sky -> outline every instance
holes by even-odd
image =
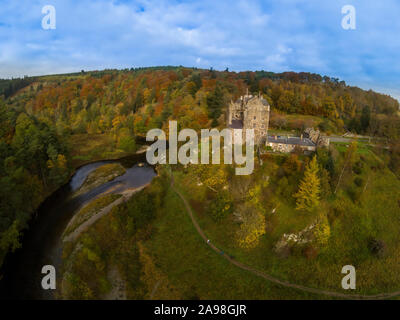
[[[208,0],[199,1],[157,0],[152,1],[104,0],[0,0],[0,78],[53,74],[111,68],[121,69],[135,67],[169,65],[216,69],[221,70],[242,71],[251,70],[311,72],[338,78],[352,85],[389,94],[400,100],[400,0],[266,0],[262,1]],[[356,16],[356,30],[345,30],[342,26],[342,8],[346,5],[354,5]],[[56,11],[55,29],[42,29],[42,19],[47,15],[41,12],[45,5],[52,5]]]

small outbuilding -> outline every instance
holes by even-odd
[[[303,136],[299,137],[277,136],[267,136],[266,146],[271,148],[273,151],[286,153],[293,152],[297,146],[305,152],[315,152],[317,147],[317,146],[312,140],[308,138],[304,138]]]

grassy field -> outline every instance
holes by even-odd
[[[116,144],[112,137],[108,135],[104,134],[76,134],[71,136],[69,140],[71,153],[72,163],[72,167],[78,167],[86,163],[96,161],[107,159],[116,159],[121,158],[130,154],[121,150],[117,149]]]
[[[310,127],[317,128],[322,124],[325,129],[322,131],[327,131],[327,133],[339,133],[334,123],[330,120],[326,118],[319,116],[296,114],[272,113],[271,118],[270,124],[269,133],[276,134],[282,134],[287,133],[291,134],[296,133],[297,135],[301,134],[306,127]],[[276,123],[275,119],[282,119]]]
[[[290,122],[298,120],[302,120],[310,123],[313,127],[317,127],[322,121],[323,123],[323,118],[319,116],[306,115],[298,114],[288,114],[286,115],[285,116],[289,123]]]
[[[360,155],[366,155],[371,154],[372,147],[370,146],[369,145],[367,140],[354,140],[357,144],[357,153]],[[344,153],[350,145],[352,143],[348,142],[331,142],[331,144],[335,146],[335,147],[339,152]]]

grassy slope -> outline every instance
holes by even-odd
[[[77,167],[90,162],[102,160],[107,159],[119,159],[130,154],[116,148],[114,139],[108,135],[104,134],[74,134],[69,139],[71,152],[71,156],[72,160],[71,162],[73,167]]]
[[[96,198],[90,202],[81,209],[76,213],[64,232],[63,236],[67,236],[83,223],[89,219],[94,215],[120,197],[122,195],[111,194],[107,194]]]
[[[128,283],[128,298],[149,298],[155,283],[159,283],[154,297],[158,299],[283,299],[297,298],[312,299],[324,298],[300,292],[296,290],[280,287],[240,269],[226,261],[208,247],[197,233],[183,206],[182,202],[172,190],[168,189],[162,206],[157,210],[157,214],[151,225],[152,233],[150,237],[137,236],[137,240],[132,240],[127,234],[126,223],[119,224],[115,211],[103,217],[86,231],[80,238],[85,249],[71,256],[75,244],[69,244],[64,251],[64,257],[65,267],[73,262],[74,280],[68,284],[76,287],[67,291],[63,290],[67,298],[99,298],[112,287],[106,280],[106,271],[112,265],[117,265],[126,278],[132,278]],[[135,242],[144,247],[146,254],[146,259],[136,257]],[[147,192],[158,190],[154,183],[146,190],[134,196],[141,197]],[[118,214],[122,216],[128,214],[122,211]],[[154,269],[148,275],[149,269]],[[146,268],[142,263],[147,263]]]
[[[181,201],[173,191],[169,190],[166,199],[165,208],[154,224],[156,231],[145,244],[159,268],[168,274],[169,281],[184,293],[184,298],[217,299],[263,299],[318,298],[308,294],[274,285],[265,280],[255,276],[232,265],[209,248],[197,233]]]
[[[228,219],[218,224],[205,214],[197,201],[204,191],[197,185],[189,181],[182,175],[177,175],[181,191],[190,199],[201,226],[216,245],[242,262],[265,271],[281,279],[313,287],[342,291],[340,284],[343,276],[340,272],[342,267],[347,264],[354,264],[358,273],[358,285],[357,292],[367,294],[395,291],[400,288],[400,248],[398,231],[400,227],[400,209],[397,201],[400,197],[400,181],[386,168],[380,171],[367,170],[360,176],[368,183],[361,197],[361,204],[357,207],[351,202],[345,190],[352,182],[352,177],[342,184],[339,196],[343,198],[344,216],[337,219],[331,224],[331,239],[327,248],[321,252],[317,259],[310,260],[301,255],[293,255],[285,259],[278,258],[273,251],[273,246],[283,233],[298,232],[312,222],[307,216],[303,216],[287,203],[281,202],[276,214],[268,221],[270,229],[262,239],[258,247],[251,250],[239,249],[234,239],[235,224]],[[367,239],[371,236],[385,241],[387,247],[385,257],[379,259],[372,256],[367,249]],[[371,165],[377,165],[376,157],[364,146],[360,146],[357,153],[365,155]]]
[[[235,239],[236,224],[229,218],[218,224],[205,214],[203,201],[207,190],[180,172],[175,172],[175,184],[190,202],[200,224],[208,237],[219,247],[239,261],[264,271],[280,279],[317,288],[342,291],[340,284],[343,276],[340,271],[343,265],[352,264],[357,268],[357,293],[372,294],[398,290],[400,286],[400,251],[398,231],[400,227],[400,210],[397,202],[400,197],[400,181],[386,168],[376,169],[380,161],[367,147],[361,144],[358,149],[359,155],[363,155],[368,166],[359,176],[368,183],[360,199],[361,203],[357,206],[350,200],[347,190],[353,183],[354,175],[344,179],[339,190],[338,198],[343,210],[342,215],[331,221],[331,237],[328,247],[315,259],[308,259],[298,253],[285,258],[278,258],[272,248],[284,233],[298,232],[311,223],[312,219],[295,211],[292,204],[282,200],[275,214],[268,221],[268,231],[255,249],[247,250],[238,248]],[[164,276],[157,298],[164,299],[173,298],[228,299],[323,299],[328,297],[314,295],[276,285],[232,265],[209,248],[198,235],[180,200],[170,188],[166,195],[164,204],[158,211],[156,218],[151,222],[152,228],[151,236],[142,241],[145,250],[154,265]],[[385,241],[387,248],[385,257],[379,259],[372,256],[366,248],[366,240],[370,235]],[[154,280],[147,290],[147,294],[133,292],[130,297],[149,297]],[[110,225],[112,219],[112,215],[103,217],[99,225]],[[135,260],[126,262],[133,268],[144,268]],[[347,147],[343,144],[334,144],[340,152],[344,152]],[[118,243],[127,241],[119,231]],[[174,290],[161,290],[161,286],[172,286]],[[101,232],[95,232],[96,237],[104,238]],[[337,205],[334,200],[330,200],[329,206]],[[113,251],[107,251],[107,255],[113,256]],[[99,245],[106,240],[97,240]]]

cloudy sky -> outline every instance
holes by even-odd
[[[70,72],[84,70],[162,65],[180,65],[221,70],[227,68],[236,71],[248,70],[289,71],[307,71],[340,78],[349,84],[388,93],[400,100],[400,0],[266,0],[262,1],[208,0],[199,1],[157,0],[153,1],[103,0],[1,0],[0,11],[0,78]],[[42,27],[42,8],[46,5],[53,5],[56,10],[56,29],[46,31]],[[344,30],[341,23],[343,18],[342,9],[344,5],[353,5],[356,10],[356,30]]]

